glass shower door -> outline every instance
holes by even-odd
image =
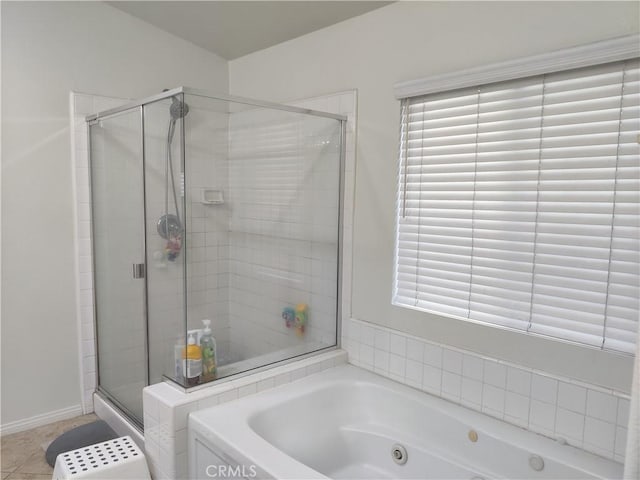
[[[146,319],[146,293],[144,265],[145,261],[143,143],[141,107],[102,120],[90,126],[90,153],[94,263],[94,281],[98,369],[98,389],[141,426],[143,417],[142,404],[142,388],[148,384]]]

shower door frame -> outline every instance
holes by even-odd
[[[143,238],[142,253],[145,265],[143,304],[144,354],[146,361],[144,385],[149,386],[150,372],[149,337],[148,278],[146,270],[148,266],[146,225],[147,217],[146,201],[145,136],[145,106],[177,95],[190,94],[227,102],[333,119],[340,122],[339,182],[338,215],[336,306],[336,322],[335,345],[281,360],[238,373],[224,380],[240,377],[265,370],[274,366],[288,364],[323,352],[341,348],[343,267],[342,262],[344,258],[344,206],[346,147],[347,136],[346,132],[347,116],[305,108],[236,96],[220,94],[213,94],[204,90],[181,86],[138,100],[86,116],[89,177],[89,196],[91,200],[91,216],[90,229],[92,253],[93,303],[94,344],[96,355],[96,392],[113,404],[139,429],[143,432],[143,418],[139,419],[103,388],[100,383],[99,367],[98,324],[95,279],[94,231],[93,212],[94,207],[92,185],[93,175],[91,157],[91,126],[101,121],[139,108],[142,161],[142,222]],[[186,392],[202,389],[213,384],[204,384],[193,387],[183,387],[165,376],[165,381],[169,380],[173,385]],[[184,129],[183,121],[181,148],[182,156],[186,168]],[[187,294],[184,299],[186,309]]]
[[[181,86],[168,90],[164,92],[131,102],[115,108],[109,109],[90,115],[85,118],[86,122],[90,125],[95,121],[138,107],[181,94],[189,94],[196,95],[218,100],[265,108],[292,112],[335,119],[342,122],[346,122],[347,118],[343,115],[335,114],[299,107],[252,99],[245,97],[231,95],[217,94],[213,94],[204,90]]]
[[[147,218],[146,203],[145,137],[144,120],[144,104],[123,109],[119,108],[107,115],[105,111],[101,114],[92,115],[86,118],[87,127],[87,140],[89,185],[90,211],[91,219],[90,223],[92,280],[94,287],[92,291],[93,299],[93,314],[94,342],[96,370],[96,392],[115,406],[138,429],[143,432],[143,418],[139,418],[128,408],[102,385],[100,381],[100,367],[97,290],[96,285],[96,263],[94,225],[94,212],[95,204],[94,200],[93,183],[94,176],[92,156],[91,127],[101,121],[134,111],[138,108],[140,119],[140,139],[142,160],[140,164],[141,173],[140,177],[142,184],[142,216],[141,220],[142,240],[141,258],[144,266],[143,273],[142,311],[141,316],[144,338],[143,352],[145,361],[144,366],[144,385],[148,387],[150,378],[149,361],[148,299],[147,268],[147,249],[146,222]],[[90,121],[89,117],[95,117]]]

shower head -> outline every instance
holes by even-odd
[[[176,120],[184,117],[188,114],[189,110],[189,106],[184,102],[180,100],[174,96],[172,99],[172,103],[170,107],[170,114],[172,119]]]
[[[189,106],[184,102],[180,100],[175,96],[170,99],[172,99],[172,103],[170,106],[170,115],[172,120],[176,120],[184,117],[188,114],[189,110]],[[163,89],[163,93],[169,91],[169,89]]]

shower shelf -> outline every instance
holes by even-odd
[[[201,203],[205,205],[219,205],[224,203],[223,193],[221,190],[207,189],[203,189],[201,196]]]

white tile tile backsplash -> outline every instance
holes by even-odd
[[[629,416],[630,400],[627,398],[618,398],[617,418],[616,421],[617,424],[626,426],[629,421]]]
[[[614,453],[614,459],[618,461],[623,461],[626,451],[626,446],[628,431],[628,429],[620,426],[616,426],[615,442]]]
[[[442,367],[444,371],[460,375],[462,374],[463,356],[460,352],[447,349],[445,349],[442,354]]]
[[[424,354],[424,343],[418,340],[411,338],[407,338],[407,358],[415,361],[421,363],[423,362]]]
[[[258,382],[257,386],[257,390],[258,392],[262,391],[267,390],[274,387],[275,385],[275,379],[272,377],[270,377],[265,379]]]
[[[403,357],[406,357],[407,349],[407,341],[405,336],[395,334],[391,334],[390,336],[389,349],[390,353]]]
[[[424,352],[424,363],[438,368],[442,368],[442,361],[443,351],[442,347],[436,345],[428,344],[424,344],[423,350]]]
[[[238,398],[241,398],[245,396],[253,394],[257,392],[257,385],[258,384],[255,383],[248,385],[239,388],[238,391]]]
[[[507,367],[507,382],[506,387],[508,391],[529,397],[530,393],[532,376],[531,373],[514,367]]]
[[[220,403],[220,399],[218,395],[212,395],[210,396],[200,400],[198,400],[198,410],[211,407],[219,404]]]
[[[484,383],[502,389],[506,388],[506,366],[497,362],[493,360],[489,360],[485,359],[484,364]]]
[[[530,397],[525,395],[521,395],[515,392],[507,391],[505,395],[505,418],[506,420],[519,426],[526,426],[529,422]]]
[[[419,388],[422,386],[423,368],[423,362],[414,360],[408,358],[406,362],[405,378],[407,384],[413,387]]]
[[[361,344],[373,347],[375,338],[375,331],[373,327],[366,325],[362,325],[360,333],[361,333]]]
[[[533,374],[531,386],[531,398],[554,405],[557,403],[558,387],[558,380],[537,374]]]
[[[465,405],[469,405],[478,409],[482,406],[482,395],[483,385],[481,381],[472,379],[463,376],[461,386],[461,403]]]
[[[531,400],[529,418],[530,424],[533,428],[533,430],[544,434],[551,435],[553,434],[555,426],[555,421],[556,409],[555,405],[547,403],[534,399]]]
[[[385,331],[380,330],[376,330],[375,334],[374,343],[374,347],[378,350],[382,351],[387,352],[389,351],[390,337],[389,333]]]
[[[582,442],[584,428],[585,424],[584,417],[579,414],[569,410],[559,407],[556,411],[555,430],[556,434],[565,439],[572,445],[577,446],[581,446]]]
[[[374,366],[374,349],[371,345],[363,344],[365,343],[359,345],[360,350],[359,359],[362,364],[370,366]]]
[[[274,377],[274,386],[279,386],[288,383],[292,381],[291,377],[291,373],[286,372],[285,373],[279,374]]]
[[[587,448],[594,447],[603,455],[612,456],[615,449],[615,444],[616,426],[615,424],[589,417],[586,417],[584,424],[584,443]]]
[[[401,356],[391,353],[389,356],[389,374],[396,375],[401,377],[405,377],[406,369],[406,356]]]
[[[584,387],[565,382],[560,382],[558,389],[558,406],[581,414],[584,414],[586,410],[586,396],[587,392]]]
[[[599,419],[611,423],[616,423],[618,405],[617,398],[594,390],[588,390],[587,395],[586,412],[587,416]]]
[[[461,375],[447,371],[442,371],[442,396],[445,398],[450,399],[455,401],[459,401],[461,394],[461,383],[462,379]]]
[[[441,369],[430,365],[425,364],[423,367],[423,373],[422,388],[426,391],[438,395],[440,394],[442,385],[442,375],[443,373]]]
[[[374,351],[374,366],[376,371],[387,372],[389,371],[389,355],[388,351],[376,348]]]
[[[627,395],[490,358],[425,340],[354,319],[342,319],[348,336],[342,337],[349,354],[349,362],[402,382],[406,384],[543,435],[555,438],[562,438],[572,445],[618,461],[623,460],[625,436],[628,420],[629,400]],[[384,348],[389,338],[388,350],[373,348],[374,343]],[[399,354],[404,351],[404,358]]]
[[[483,390],[482,405],[482,411],[499,418],[503,416],[505,400],[505,390],[485,382]]]
[[[462,375],[467,378],[476,380],[482,382],[484,366],[481,358],[471,355],[465,354],[463,356]]]

